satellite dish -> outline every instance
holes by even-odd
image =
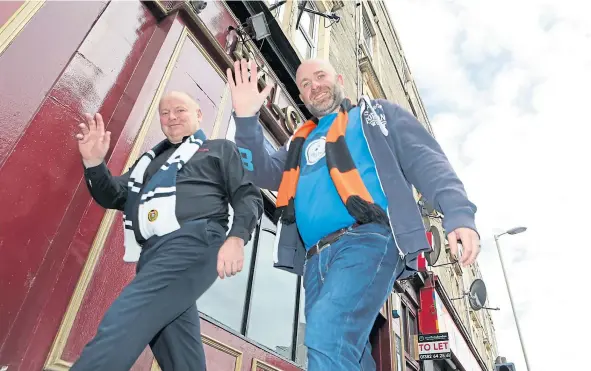
[[[475,311],[482,309],[485,305],[487,298],[487,290],[483,280],[477,279],[473,281],[470,287],[470,290],[468,294],[469,301],[471,308]]]
[[[431,226],[429,230],[432,236],[432,251],[424,254],[427,262],[430,266],[434,266],[439,258],[441,250],[441,239],[439,231],[436,226]]]

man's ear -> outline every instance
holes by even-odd
[[[337,83],[338,83],[342,86],[344,86],[344,78],[342,74],[338,74],[337,77]]]
[[[202,112],[200,108],[197,108],[197,117],[200,123],[202,120],[203,116]]]

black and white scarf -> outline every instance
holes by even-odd
[[[177,173],[190,159],[207,139],[203,130],[199,130],[187,138],[183,142],[144,186],[143,181],[145,172],[152,160],[169,147],[169,143],[165,140],[156,145],[153,149],[143,154],[137,162],[131,173],[128,185],[128,193],[123,215],[125,252],[123,260],[127,262],[137,262],[141,252],[141,244],[154,235],[162,236],[179,229],[180,225],[176,217],[176,185]]]

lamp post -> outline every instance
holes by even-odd
[[[494,235],[494,237],[502,269],[507,290],[509,297],[514,318],[525,362],[527,371],[531,370],[530,369],[526,351],[522,335],[512,296],[508,279],[507,278],[499,242],[499,238],[505,234],[512,235],[518,234],[526,231],[528,229],[525,227],[517,227],[508,230],[498,235]]]

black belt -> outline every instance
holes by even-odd
[[[340,238],[348,231],[357,227],[361,225],[358,222],[349,227],[343,228],[332,233],[323,238],[309,249],[306,254],[306,259],[309,259],[330,245],[335,242]]]

